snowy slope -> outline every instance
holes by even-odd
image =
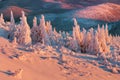
[[[120,19],[120,15],[119,17],[120,11],[120,5],[115,4],[111,3],[105,3],[103,4],[102,4],[94,6],[90,6],[86,8],[78,10],[76,10],[72,12],[71,12],[71,16],[69,17],[73,16],[71,17],[82,18],[91,19],[95,20],[99,20],[103,21],[112,22],[119,21]],[[65,13],[69,15],[70,13]]]
[[[24,80],[41,80],[39,79],[46,80],[74,80],[72,79],[79,80],[102,80],[100,79],[107,80],[119,80],[119,78],[120,74],[113,74],[100,68],[99,67],[99,63],[97,66],[96,58],[95,56],[84,54],[78,54],[70,55],[70,53],[66,54],[63,55],[64,58],[63,59],[65,62],[61,65],[62,64],[58,64],[59,60],[59,53],[55,51],[54,52],[55,48],[52,49],[52,48],[44,46],[41,45],[40,51],[33,51],[29,52],[29,48],[28,51],[23,50],[26,48],[19,46],[15,46],[15,45],[10,43],[5,39],[1,37],[0,36],[0,40],[5,42],[0,42],[0,63],[1,63],[0,68],[0,79],[3,80]],[[21,69],[24,70],[20,73],[15,74],[15,75],[9,73],[13,73],[19,69]],[[20,49],[20,47],[22,48],[24,49]],[[18,55],[17,57],[14,55]]]
[[[96,6],[89,7],[85,9],[80,11],[76,11],[76,12],[75,16],[80,17],[93,19],[97,20],[101,20],[109,22],[114,22],[120,20],[120,15],[119,17],[120,11],[119,13],[120,7],[120,5],[118,5],[110,3],[105,3],[107,4],[103,4]]]

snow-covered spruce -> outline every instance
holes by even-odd
[[[30,38],[31,33],[30,28],[27,22],[27,19],[24,12],[22,10],[22,17],[19,19],[21,19],[20,24],[16,25],[16,32],[15,30],[14,35],[17,39],[17,42],[20,44],[25,44],[23,45],[31,44],[31,36]]]
[[[15,34],[14,34],[16,30],[16,26],[13,14],[12,10],[11,12],[11,16],[9,28],[10,29],[8,38],[11,40],[13,40],[15,36]]]
[[[38,26],[37,23],[37,19],[38,18],[34,17],[33,22],[33,26],[31,30],[31,34],[32,42],[35,43],[39,42],[42,43],[42,41],[41,30]]]
[[[47,45],[50,45],[50,43],[48,34],[49,30],[47,33],[47,26],[46,26],[44,17],[42,14],[41,18],[42,17],[40,20],[40,23],[38,27],[37,24],[37,19],[38,18],[34,17],[33,22],[33,28],[31,30],[32,34],[31,35],[33,43],[40,42]],[[49,25],[48,23],[47,25]],[[48,29],[49,29],[49,28],[48,27]]]

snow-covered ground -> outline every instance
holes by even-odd
[[[65,48],[62,49],[67,50],[62,53],[63,58],[61,63],[61,61],[59,53],[56,49],[50,46],[39,45],[38,51],[36,46],[36,49],[23,46],[16,45],[12,43],[10,43],[7,39],[0,37],[0,64],[1,62],[0,69],[0,80],[42,80],[65,80],[105,80],[119,80],[119,78],[120,74],[113,73],[112,74],[110,70],[108,70],[104,67],[105,63],[100,63],[99,59],[95,56],[86,54],[76,53],[69,50]]]

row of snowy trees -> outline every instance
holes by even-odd
[[[93,54],[102,53],[106,53],[110,52],[110,49],[109,44],[111,39],[108,33],[108,26],[104,27],[104,24],[101,29],[99,25],[98,24],[98,28],[99,29],[95,30],[92,28],[87,31],[83,28],[83,30],[80,30],[80,27],[77,22],[75,18],[74,21],[74,25],[72,35],[66,32],[62,32],[60,31],[58,32],[54,29],[52,29],[52,25],[51,25],[50,21],[47,21],[46,23],[44,16],[42,15],[40,20],[40,24],[38,25],[36,16],[33,20],[33,26],[31,30],[27,22],[27,19],[24,12],[22,10],[22,17],[19,19],[21,20],[19,24],[16,24],[14,19],[12,11],[11,12],[11,20],[9,24],[9,25],[8,24],[4,22],[3,16],[1,13],[0,22],[0,26],[1,26],[8,25],[9,28],[8,34],[8,38],[12,41],[13,41],[19,44],[23,44],[25,45],[34,43],[33,44],[40,42],[38,43],[41,43],[47,45],[51,45],[51,46],[55,45],[64,46],[71,49],[75,51],[88,52]]]
[[[101,29],[99,25],[98,24],[98,28],[99,29],[95,30],[92,28],[87,31],[83,28],[83,29],[81,32],[79,25],[77,23],[76,19],[74,19],[73,35],[73,37],[70,44],[73,49],[76,50],[80,49],[82,52],[88,52],[93,54],[94,52],[94,54],[101,53],[106,53],[110,52],[110,46],[109,48],[110,40],[111,40],[108,33],[108,27],[107,24],[105,28],[103,24],[102,28]]]

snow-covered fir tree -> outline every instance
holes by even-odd
[[[71,43],[71,48],[77,50],[79,48],[80,49],[83,37],[81,32],[80,31],[80,27],[77,22],[75,18],[72,20],[74,21],[73,34],[73,39]]]
[[[31,30],[32,35],[31,33],[31,35],[33,43],[35,43],[39,42],[44,44],[49,45],[51,44],[50,40],[50,36],[52,36],[52,28],[50,22],[48,22],[46,23],[43,15],[41,15],[40,23],[38,27],[37,23],[37,19],[38,18],[34,17],[33,22],[33,26]]]
[[[25,44],[23,45],[31,44],[31,39],[30,34],[31,36],[31,31],[29,26],[27,22],[27,19],[25,15],[24,11],[22,11],[22,17],[20,18],[21,20],[20,24],[18,24],[16,29],[18,30],[15,32],[15,37],[17,38],[17,42],[20,44]]]
[[[98,30],[98,36],[99,44],[101,47],[100,52],[102,53],[106,53],[110,51],[108,44],[107,46],[107,41],[109,41],[108,31],[106,30],[105,29],[104,24],[100,30]],[[98,27],[98,29],[99,29],[99,28]]]
[[[38,26],[37,23],[37,19],[38,18],[34,17],[33,22],[33,26],[31,30],[31,34],[32,42],[35,43],[39,42],[42,43],[42,39],[41,30]]]
[[[42,42],[43,44],[50,45],[50,42],[49,37],[47,33],[45,21],[45,19],[43,15],[41,15],[41,17],[39,27],[41,30]]]
[[[109,34],[108,29],[108,25],[106,23],[105,30],[105,39],[107,43],[110,43],[111,40]]]
[[[78,49],[78,45],[75,33],[75,27],[73,27],[73,36],[72,34],[73,37],[71,41],[70,39],[70,45],[71,49],[77,51]]]
[[[91,33],[89,33],[91,38],[90,40],[90,44],[89,42],[88,47],[87,52],[92,53],[93,53],[94,47],[94,29],[92,28],[88,31]]]
[[[94,44],[93,48],[94,46],[93,50],[93,54],[97,55],[99,52],[100,54],[101,48],[98,38],[98,34],[99,35],[97,31],[96,30],[94,37],[93,42],[94,40]]]
[[[16,35],[14,35],[16,30],[16,26],[13,14],[12,10],[11,12],[11,15],[9,28],[10,29],[8,37],[10,40],[13,40],[15,36]]]
[[[53,39],[54,34],[52,28],[51,22],[49,21],[47,21],[46,24],[46,31],[49,37],[50,43],[54,45],[55,44],[54,37]]]
[[[83,35],[80,30],[80,27],[77,22],[75,18],[73,19],[74,21],[74,31],[72,31],[76,34],[75,35],[77,42],[77,44],[81,46],[82,41],[83,39]]]

